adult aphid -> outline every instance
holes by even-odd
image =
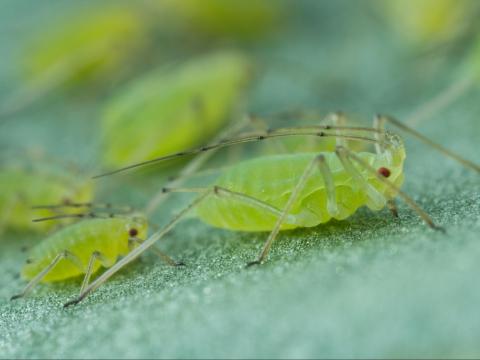
[[[50,28],[40,34],[37,39],[31,41],[22,62],[26,79],[24,87],[5,102],[0,110],[0,115],[6,116],[24,108],[43,96],[61,87],[76,87],[87,84],[110,83],[112,79],[118,79],[120,75],[124,75],[126,65],[132,62],[147,45],[148,28],[140,12],[130,7],[106,7],[93,14],[87,13],[73,16]]]
[[[401,197],[432,229],[441,229],[419,205],[399,188],[403,181],[403,167],[405,151],[402,139],[397,135],[384,130],[385,123],[390,123],[466,166],[480,173],[480,167],[460,157],[392,118],[384,116],[376,116],[373,128],[368,128],[328,125],[284,128],[247,134],[213,145],[175,154],[133,165],[105,175],[198,153],[242,143],[295,136],[331,137],[337,139],[337,146],[334,152],[325,151],[264,156],[241,162],[230,167],[208,188],[165,188],[163,193],[198,193],[198,197],[167,224],[163,229],[158,231],[104,273],[83,291],[79,297],[66,305],[77,303],[169,232],[186,214],[194,212],[199,219],[211,225],[231,230],[252,231],[271,231],[258,258],[248,265],[258,264],[265,260],[279,231],[301,227],[313,227],[326,222],[333,218],[341,220],[351,216],[359,207],[366,206],[376,211],[388,206],[396,213],[394,197]],[[375,151],[356,152],[348,148],[347,140],[354,140],[374,145]]]
[[[93,198],[94,188],[94,183],[89,179],[78,176],[78,174],[65,166],[58,167],[46,166],[35,166],[31,167],[21,166],[11,166],[5,165],[0,172],[0,234],[3,230],[10,229],[20,231],[44,231],[52,228],[58,224],[48,223],[38,225],[32,224],[32,207],[40,204],[61,203],[89,202]],[[38,215],[47,217],[55,215],[54,209],[42,209]]]
[[[103,158],[106,165],[118,167],[147,158],[161,156],[195,146],[207,141],[224,126],[235,108],[241,101],[244,88],[248,81],[251,69],[249,61],[240,53],[229,51],[224,51],[194,58],[173,67],[162,67],[147,74],[139,80],[135,80],[107,104],[102,121],[103,147]]]
[[[185,0],[181,1],[171,0],[158,0],[150,3],[153,11],[158,11],[160,18],[166,20],[168,25],[178,33],[193,36],[201,41],[223,40],[234,41],[256,41],[278,31],[285,24],[288,3],[280,1],[275,2],[260,0],[252,2],[216,0],[204,0],[200,2],[195,0]]]
[[[119,257],[127,254],[146,239],[148,228],[148,222],[143,214],[132,212],[127,209],[115,207],[108,204],[70,204],[38,207],[41,208],[61,210],[68,209],[91,208],[89,213],[64,214],[33,220],[37,222],[47,222],[64,218],[81,220],[72,225],[67,226],[59,230],[30,250],[28,259],[21,273],[23,278],[30,281],[21,293],[12,297],[12,300],[25,296],[40,282],[54,282],[84,275],[81,291],[82,292],[88,284],[91,276],[102,266],[107,268],[113,265]],[[170,265],[180,265],[158,250],[154,248],[159,256]],[[107,210],[111,213],[98,213],[99,210]]]

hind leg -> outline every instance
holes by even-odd
[[[75,255],[69,251],[65,250],[57,255],[51,262],[47,267],[37,274],[26,286],[21,293],[13,296],[11,300],[17,299],[25,296],[46,276],[49,272],[53,270],[60,261],[65,259],[68,260],[83,272],[84,270],[81,260]]]

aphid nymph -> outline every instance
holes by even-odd
[[[12,299],[16,299],[25,296],[40,282],[55,282],[78,276],[84,275],[81,291],[88,285],[90,278],[101,266],[107,268],[115,264],[118,258],[127,254],[147,238],[148,222],[144,215],[140,213],[123,214],[113,213],[103,214],[92,211],[87,213],[68,214],[39,219],[37,221],[48,221],[66,217],[82,219],[76,223],[62,228],[31,249],[29,253],[29,259],[23,268],[21,273],[23,278],[30,281],[19,295],[15,295]],[[71,204],[67,205],[45,206],[50,209],[54,207],[58,209],[72,206],[76,208],[87,207],[99,207],[91,204]],[[166,255],[157,250],[162,259],[171,265],[178,265]],[[100,206],[114,210],[111,206]]]
[[[226,125],[241,103],[245,88],[249,81],[251,67],[249,59],[241,53],[232,51],[220,51],[192,58],[185,62],[168,67],[162,66],[131,82],[107,103],[101,123],[104,153],[102,154],[105,165],[117,167],[151,157],[157,157],[200,145],[214,136]]]

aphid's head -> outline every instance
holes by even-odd
[[[376,159],[372,165],[378,174],[387,179],[397,187],[401,187],[404,179],[403,170],[404,161],[406,157],[405,149],[403,141],[400,136],[391,132],[387,131],[385,133],[383,149],[384,151],[380,154],[376,155]],[[381,182],[376,179],[373,182],[374,186],[383,194],[388,198],[393,198],[396,196],[396,192]]]
[[[405,150],[404,143],[401,137],[398,135],[386,130],[384,139],[385,145],[385,151],[384,155],[391,167],[403,167],[403,163],[405,159],[406,155]]]
[[[134,238],[145,239],[147,238],[148,226],[148,222],[146,218],[143,214],[137,213],[132,215],[129,219],[126,224],[126,229],[130,238]]]

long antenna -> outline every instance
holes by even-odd
[[[369,142],[374,144],[379,142],[378,140],[361,136],[349,135],[342,135],[335,133],[328,133],[328,131],[342,130],[353,131],[364,131],[372,133],[378,133],[377,129],[361,127],[344,127],[325,125],[323,126],[316,126],[296,127],[284,128],[262,132],[255,132],[244,135],[237,138],[222,141],[216,144],[209,145],[198,148],[176,153],[137,163],[115,170],[109,172],[94,176],[94,179],[119,173],[143,166],[170,160],[181,157],[188,156],[211,150],[245,143],[265,140],[274,138],[300,136],[307,136],[341,138],[348,140]]]

